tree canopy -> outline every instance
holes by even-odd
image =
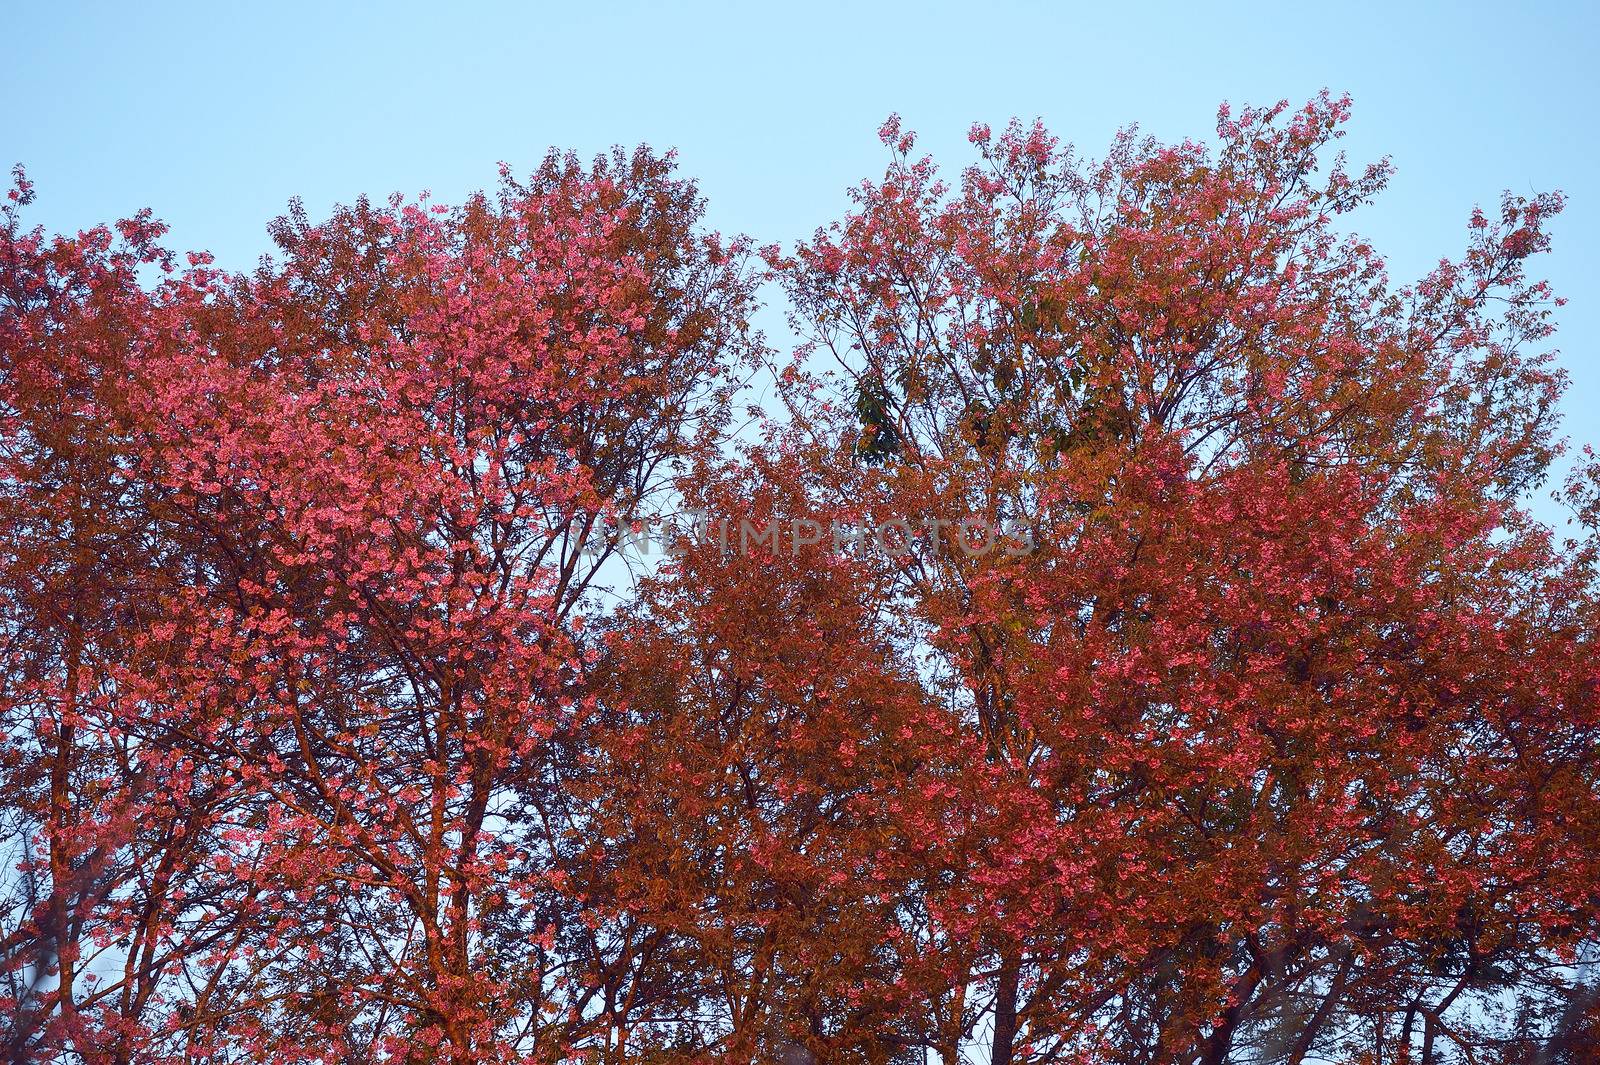
[[[893,118],[880,131],[890,162],[839,220],[790,248],[716,236],[670,154],[560,155],[459,205],[362,199],[316,223],[297,205],[270,227],[278,252],[247,274],[171,253],[150,213],[63,237],[25,225],[33,190],[19,167],[0,234],[0,1044],[13,1062],[794,1063],[1578,1065],[1600,1044],[1600,654],[1600,465],[1585,451],[1557,496],[1573,520],[1554,529],[1529,509],[1559,454],[1562,371],[1547,347],[1559,301],[1529,271],[1561,196],[1511,197],[1468,218],[1464,251],[1405,287],[1351,227],[1388,178],[1386,162],[1352,171],[1333,150],[1351,106],[1325,94],[1300,108],[1221,109],[1214,142],[1166,145],[1128,133],[1088,160],[1035,124],[971,130],[977,160],[947,183]],[[785,300],[799,347],[776,352],[751,324],[762,294]],[[669,554],[638,568],[629,533],[667,513]],[[734,422],[753,380],[771,397],[752,435]]]

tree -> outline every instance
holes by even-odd
[[[643,585],[640,603],[613,623],[594,741],[597,758],[575,789],[597,812],[590,889],[648,929],[674,956],[667,972],[671,1009],[619,1010],[640,1046],[672,1046],[681,1056],[669,1060],[900,1062],[916,1049],[897,988],[904,971],[901,905],[937,843],[950,787],[949,735],[896,644],[882,577],[860,557],[834,552],[831,536],[812,523],[800,442],[791,438],[748,448],[742,458],[701,465],[683,483],[685,502],[708,521],[701,536],[684,529],[672,558]],[[619,1034],[616,1061],[629,1061]]]
[[[197,930],[170,913],[174,898],[206,899],[213,889],[201,871],[215,821],[227,809],[229,790],[221,774],[141,743],[148,724],[117,681],[146,663],[140,635],[160,619],[161,572],[184,561],[174,550],[156,494],[133,470],[134,443],[124,391],[128,354],[155,342],[164,326],[164,314],[140,284],[140,269],[171,266],[156,242],[164,230],[147,215],[54,241],[20,226],[20,211],[32,200],[32,188],[18,169],[0,233],[0,339],[6,355],[0,374],[4,475],[0,482],[5,650],[0,769],[7,844],[0,968],[6,980],[1,1038],[8,1061],[35,1061],[70,1043],[88,1057],[125,1061],[128,1039],[159,1006],[172,971],[188,966],[239,930],[225,921]]]
[[[1510,990],[1547,988],[1549,967],[1594,933],[1594,869],[1595,769],[1594,583],[1518,505],[1549,464],[1560,374],[1534,346],[1548,333],[1549,293],[1522,272],[1560,198],[1506,199],[1496,217],[1474,214],[1468,252],[1410,288],[1393,290],[1373,250],[1333,226],[1382,189],[1385,164],[1353,176],[1324,152],[1348,116],[1348,102],[1323,96],[1301,110],[1221,111],[1218,150],[1120,138],[1103,163],[1082,163],[1038,126],[972,130],[982,159],[949,191],[892,119],[881,132],[894,157],[883,182],[861,185],[852,214],[787,255],[769,250],[809,343],[785,377],[792,418],[857,461],[858,477],[838,498],[873,500],[876,521],[908,517],[1027,529],[1028,552],[962,550],[930,535],[897,561],[902,590],[977,759],[970,769],[985,800],[962,849],[975,862],[923,905],[964,918],[942,943],[975,1014],[929,1018],[929,1040],[952,1062],[959,1050],[931,1033],[950,1024],[988,1040],[992,1061],[1224,1062],[1239,1053],[1297,1062],[1313,1051],[1438,1061],[1526,1034],[1492,1020]]]
[[[285,258],[247,278],[218,273],[201,260],[146,299],[129,295],[132,337],[107,332],[99,278],[42,285],[78,247],[12,231],[7,247],[9,444],[22,451],[69,446],[35,436],[62,403],[47,387],[83,350],[72,329],[95,330],[99,365],[68,444],[112,453],[86,472],[73,453],[38,460],[137,487],[162,526],[114,525],[106,540],[153,538],[152,555],[125,561],[150,600],[150,616],[117,618],[111,659],[76,681],[73,628],[24,601],[7,618],[23,658],[44,658],[68,690],[104,690],[106,742],[132,737],[122,772],[38,801],[19,793],[6,807],[44,816],[52,849],[48,894],[80,906],[86,928],[104,921],[133,966],[138,949],[102,889],[89,898],[61,872],[112,851],[140,886],[162,866],[139,864],[131,842],[78,837],[87,795],[127,826],[174,804],[178,820],[196,817],[190,775],[206,779],[205,844],[181,856],[206,892],[164,883],[140,916],[147,940],[205,945],[192,966],[170,963],[143,1010],[126,1007],[127,975],[80,994],[67,951],[39,1011],[62,1020],[37,1051],[147,1060],[236,1049],[276,1060],[406,1058],[487,1061],[525,1052],[554,1058],[588,1038],[585,975],[611,960],[559,955],[549,937],[580,916],[561,887],[566,841],[547,836],[547,788],[582,712],[583,608],[593,577],[617,545],[610,525],[648,503],[673,465],[715,438],[749,295],[739,249],[696,232],[699,198],[665,161],[643,151],[581,164],[553,154],[525,186],[507,177],[496,201],[480,196],[458,209],[360,203],[313,227],[298,210],[274,230]],[[42,759],[67,760],[25,670],[7,673],[9,711],[44,741],[12,758],[19,790]],[[68,562],[89,549],[53,484],[31,467],[13,478]],[[18,944],[60,940],[53,913],[18,915]],[[90,264],[128,287],[138,254]],[[150,765],[190,786],[148,796]],[[7,549],[24,546],[22,516],[7,524]],[[48,591],[67,596],[81,578],[66,573]],[[95,233],[86,251],[105,260],[106,236]]]

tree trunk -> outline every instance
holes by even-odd
[[[1008,954],[1003,957],[997,981],[991,1065],[1011,1065],[1017,1028],[1017,1001],[1020,971],[1020,960],[1015,954]]]

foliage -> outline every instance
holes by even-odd
[[[10,872],[0,883],[0,1036],[12,1061],[903,1062],[1104,1063],[1579,1061],[1596,1024],[1590,957],[1600,922],[1599,466],[1586,456],[1563,494],[1579,531],[1564,540],[1525,509],[1560,448],[1554,412],[1564,379],[1543,346],[1557,301],[1526,273],[1560,197],[1510,198],[1470,219],[1467,251],[1406,288],[1345,224],[1389,174],[1329,157],[1350,105],[1325,95],[1300,108],[1221,110],[1215,147],[1120,137],[1104,160],[1082,161],[1038,126],[971,132],[980,159],[949,188],[894,119],[881,132],[892,161],[841,221],[787,252],[706,234],[695,188],[647,149],[583,162],[563,155],[458,207],[362,200],[314,224],[298,206],[272,226],[280,256],[246,275],[173,259],[150,215],[53,239],[20,220],[33,192],[19,169],[0,237],[0,799]],[[771,357],[748,323],[763,276],[779,281],[804,344],[773,376],[783,415],[741,441],[729,421],[741,379]],[[666,507],[712,517],[738,536],[686,535],[619,600],[604,587],[627,563],[624,530]],[[833,534],[911,520],[919,530],[889,550]],[[972,530],[1023,530],[1026,551],[970,543]]]

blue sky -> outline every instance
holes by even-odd
[[[68,231],[150,206],[172,225],[175,246],[212,250],[224,266],[248,267],[268,246],[264,225],[298,194],[314,214],[355,195],[430,190],[447,201],[494,182],[498,160],[525,171],[553,144],[590,153],[616,143],[674,146],[709,198],[712,224],[766,241],[792,241],[841,213],[848,184],[881,171],[885,158],[873,131],[894,110],[951,171],[968,159],[965,131],[972,122],[1041,117],[1060,136],[1095,154],[1128,122],[1166,140],[1210,134],[1218,102],[1302,101],[1323,87],[1355,96],[1355,123],[1344,144],[1356,162],[1391,154],[1399,172],[1381,203],[1355,220],[1405,281],[1461,248],[1472,205],[1496,203],[1500,191],[1565,190],[1571,203],[1555,226],[1556,250],[1538,265],[1571,302],[1559,315],[1562,361],[1573,377],[1566,428],[1574,440],[1600,442],[1600,287],[1594,276],[1600,237],[1600,183],[1595,174],[1600,80],[1587,54],[1600,34],[1600,10],[1584,4],[1209,4],[1193,1],[1168,5],[922,4],[397,4],[29,4],[8,9],[0,38],[0,163],[24,162],[40,189],[34,219]]]

